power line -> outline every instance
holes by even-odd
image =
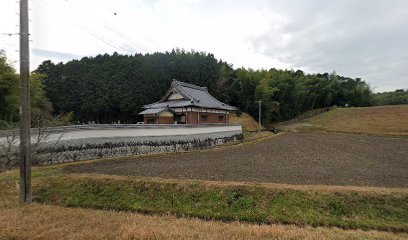
[[[108,24],[105,24],[104,27],[128,42],[133,47],[137,50],[141,52],[148,52],[147,48],[141,45],[136,43],[130,38],[127,35],[120,31],[116,28]],[[107,44],[113,47],[118,50],[123,50],[129,53],[130,53],[129,50],[123,47],[118,44],[116,44],[111,41],[107,39],[103,36],[99,34],[98,36],[95,32],[91,32],[89,28],[86,28],[84,25],[80,26],[76,23],[69,21],[79,28],[84,31]],[[63,1],[68,5],[72,3],[68,0]],[[113,11],[113,15],[117,16],[117,12]]]
[[[130,52],[126,49],[120,46],[116,45],[112,42],[108,40],[103,38],[103,36],[99,36],[91,31],[90,29],[85,26],[80,25],[71,21],[70,22],[80,29],[91,35],[101,41],[105,43],[119,51],[122,49],[123,50],[129,53]]]
[[[145,48],[134,42],[123,33],[114,27],[107,24],[104,24],[105,28],[106,28],[122,38],[123,39],[127,41],[129,43],[134,47],[145,52],[149,52]]]
[[[19,33],[0,33],[0,35],[3,35],[10,36],[10,37],[15,35],[19,35]]]

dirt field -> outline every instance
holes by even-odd
[[[303,184],[344,185],[390,187],[408,187],[408,138],[390,138],[353,134],[297,133],[286,133],[263,141],[207,151],[140,157],[130,160],[116,160],[86,164],[74,165],[65,167],[65,171],[79,173],[98,173],[120,175],[146,176],[168,178],[185,178],[209,180]]]

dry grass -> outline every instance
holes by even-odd
[[[214,181],[190,179],[177,179],[153,177],[132,177],[116,175],[108,175],[91,173],[81,174],[70,173],[69,177],[76,180],[80,180],[86,178],[91,178],[95,180],[108,180],[125,181],[131,179],[142,181],[146,181],[154,183],[176,184],[180,186],[185,186],[193,184],[202,184],[208,188],[217,187],[237,187],[258,188],[260,187],[271,190],[295,190],[308,191],[331,192],[354,192],[371,194],[373,193],[377,194],[398,195],[408,195],[408,188],[398,188],[376,187],[346,186],[324,185],[298,185],[275,183],[263,183],[245,182],[223,181]]]
[[[147,216],[139,214],[87,209],[73,209],[61,207],[33,204],[33,205],[0,210],[0,239],[406,239],[408,235],[374,231],[346,230],[335,228],[319,228],[276,225],[253,225],[236,222],[228,223],[213,221],[205,221],[197,219],[186,219],[169,216]]]
[[[322,131],[339,132],[362,133],[384,135],[393,135],[408,136],[408,105],[396,105],[392,106],[383,106],[359,108],[340,108],[306,120],[300,123],[295,124],[295,130],[302,131]]]
[[[18,189],[17,180],[18,171],[14,170],[0,174],[0,239],[408,239],[408,234],[375,231],[347,230],[336,228],[319,227],[315,228],[306,226],[302,227],[297,226],[273,224],[269,225],[261,225],[236,222],[227,223],[218,221],[208,221],[192,218],[179,218],[171,215],[151,216],[128,212],[121,212],[76,208],[70,208],[40,204],[34,204],[26,206],[20,206],[16,204],[18,200],[17,193]],[[57,171],[56,165],[50,167],[34,168],[35,179],[33,188],[37,188],[43,178],[49,175],[62,174]],[[264,185],[273,188],[288,188],[297,187],[305,189],[348,190],[358,191],[362,189],[353,187],[309,186],[297,186],[277,184]],[[395,191],[396,194],[405,193],[406,189],[369,188],[364,190],[388,193]],[[244,183],[201,181],[210,187],[233,184],[242,185],[248,185]],[[93,175],[85,175],[97,179],[103,179],[107,178],[121,180],[127,177],[117,176]],[[188,180],[149,179],[153,182],[161,182],[192,183]],[[83,175],[70,175],[76,178],[83,178]]]
[[[241,124],[243,128],[244,131],[248,132],[261,130],[263,129],[258,123],[258,122],[253,119],[250,115],[246,113],[242,113],[242,115],[238,117],[235,113],[231,113],[229,117],[230,117],[230,123],[235,124]]]

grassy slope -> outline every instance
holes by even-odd
[[[0,239],[85,239],[89,240],[94,239],[293,239],[314,239],[318,240],[331,239],[402,239],[407,238],[408,234],[394,234],[386,232],[354,230],[345,230],[334,228],[323,228],[301,227],[282,225],[252,225],[238,222],[228,223],[213,221],[206,221],[195,219],[178,218],[173,216],[150,216],[129,213],[87,209],[73,209],[61,207],[35,204],[34,205],[12,209],[0,209],[0,220],[1,224],[0,233]]]
[[[171,213],[176,215],[228,221],[243,221],[259,223],[280,223],[317,226],[328,226],[408,232],[408,194],[391,194],[361,193],[353,191],[329,192],[306,190],[283,189],[258,187],[253,185],[245,186],[214,186],[210,188],[199,182],[187,183],[155,181],[122,177],[100,177],[93,175],[88,177],[78,176],[54,177],[50,179],[36,191],[39,201],[46,203],[72,207],[134,211],[148,213]]]
[[[408,136],[408,105],[396,105],[392,106],[383,106],[359,108],[340,108],[306,120],[291,126],[300,131],[319,131],[340,132],[363,133],[385,135],[395,135]]]
[[[243,128],[243,130],[248,132],[260,130],[263,128],[259,126],[259,125],[250,115],[246,113],[242,113],[242,115],[238,117],[235,113],[231,113],[230,116],[230,123],[237,124],[241,124]]]
[[[34,168],[34,195],[37,200],[53,205],[35,204],[31,206],[17,207],[15,203],[17,198],[16,191],[17,171],[0,174],[0,221],[4,227],[0,231],[0,238],[12,238],[23,234],[37,235],[50,238],[61,236],[68,238],[83,238],[113,235],[128,238],[140,235],[150,238],[162,236],[174,237],[224,238],[230,235],[239,238],[264,238],[277,237],[283,239],[301,239],[307,237],[314,239],[359,239],[364,238],[387,239],[408,237],[406,233],[395,234],[375,231],[343,230],[332,228],[312,228],[307,226],[336,226],[344,228],[378,229],[408,232],[408,193],[406,189],[400,189],[329,187],[322,186],[312,187],[305,187],[282,185],[243,184],[180,180],[167,180],[144,178],[117,177],[98,175],[70,175],[62,173],[59,167]],[[208,219],[237,220],[262,223],[274,223],[267,226],[262,226],[238,223],[225,223],[192,219],[181,219],[170,216],[158,217],[122,212],[100,211],[80,208],[70,209],[65,207],[76,207],[117,210],[126,210],[150,213],[167,214]],[[178,231],[176,226],[184,226],[188,232]],[[303,227],[280,225],[276,223],[295,224]],[[75,233],[68,234],[66,228],[76,229]],[[18,222],[18,218],[23,218],[22,223]],[[60,204],[64,207],[51,206]]]

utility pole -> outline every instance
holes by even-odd
[[[257,101],[254,101],[259,103],[259,107],[257,108],[259,108],[259,112],[258,121],[259,124],[262,128],[261,117],[261,105],[262,101],[261,100]]]
[[[31,174],[31,141],[30,130],[31,126],[30,105],[29,64],[29,32],[28,9],[28,0],[20,0],[20,160],[20,203],[31,203],[32,199]]]

